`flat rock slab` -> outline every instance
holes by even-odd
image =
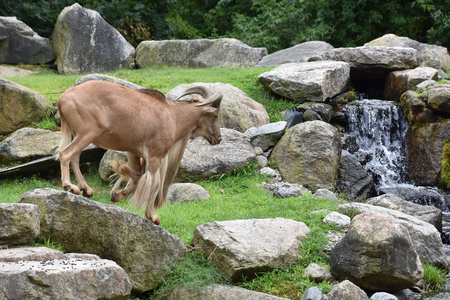
[[[97,256],[88,254],[64,254],[58,251],[42,247],[34,248],[29,247],[0,250],[0,298],[5,299],[100,299],[128,299],[132,288],[131,283],[125,271],[113,261],[101,259]]]
[[[242,279],[242,276],[253,277],[257,272],[266,271],[288,264],[295,262],[300,255],[298,251],[299,244],[310,230],[304,223],[292,220],[280,218],[273,219],[255,219],[213,222],[201,225],[195,228],[193,241],[194,245],[211,257],[212,259],[222,271],[236,281]]]
[[[279,95],[301,103],[306,102],[323,102],[327,99],[332,97],[342,92],[347,88],[350,78],[350,67],[346,62],[332,61],[317,61],[315,62],[293,63],[283,64],[273,69],[258,76],[258,80],[267,88]]]

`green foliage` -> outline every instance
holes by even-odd
[[[450,182],[450,139],[444,139],[443,144],[443,150],[441,158],[441,184],[449,186]]]
[[[44,238],[40,238],[36,241],[31,242],[31,246],[38,247],[44,247],[56,250],[62,252],[64,252],[64,248],[60,245],[59,244],[52,241],[50,237],[49,238],[43,237]]]
[[[440,269],[432,265],[427,263],[423,263],[424,273],[424,289],[426,292],[430,292],[442,290],[444,288],[447,278],[447,271],[443,269]]]
[[[163,296],[168,296],[172,290],[178,286],[182,286],[187,289],[190,290],[213,284],[230,284],[231,280],[220,272],[216,266],[211,262],[207,260],[203,253],[197,251],[193,251],[188,254],[183,261],[177,264],[174,268],[169,271],[162,284],[158,287],[154,293],[154,295]]]

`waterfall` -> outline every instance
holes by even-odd
[[[346,105],[344,111],[346,115],[347,123],[347,136],[357,144],[357,151],[350,151],[359,158],[368,172],[372,177],[377,188],[405,183],[407,181],[406,164],[406,133],[409,126],[400,107],[392,101],[376,100],[368,100],[367,99],[352,102]]]
[[[409,201],[424,205],[432,205],[450,213],[450,197],[441,193],[434,187],[418,187],[408,183],[407,162],[406,134],[409,128],[409,124],[403,114],[401,107],[393,101],[363,99],[347,104],[344,109],[347,124],[346,132],[344,136],[344,147],[358,158],[368,173],[372,176],[378,194],[391,193]]]

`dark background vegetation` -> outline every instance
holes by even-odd
[[[310,40],[320,40],[328,42],[335,47],[346,47],[359,46],[386,33],[392,33],[426,43],[440,45],[450,48],[450,6],[448,0],[272,0],[112,0],[108,1],[98,0],[0,0],[0,16],[15,16],[31,27],[42,36],[50,38],[58,15],[63,8],[77,2],[84,7],[98,11],[106,21],[116,28],[135,46],[143,40],[180,39],[234,37],[254,47],[267,47],[270,53]]]

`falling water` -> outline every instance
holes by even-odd
[[[406,167],[406,148],[405,144],[406,134],[409,126],[402,113],[401,108],[392,101],[376,100],[360,100],[347,105],[345,111],[347,118],[348,127],[347,140],[353,140],[357,146],[357,151],[352,151],[363,163],[367,171],[372,175],[375,184],[377,188],[395,185],[406,182],[407,178]]]

